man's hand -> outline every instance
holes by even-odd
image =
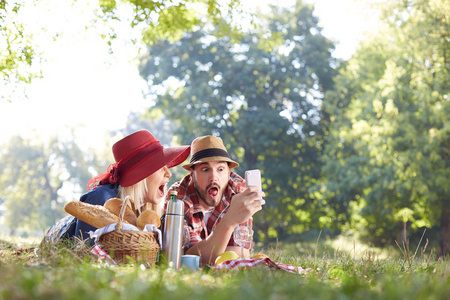
[[[266,193],[258,191],[258,187],[248,187],[243,192],[233,196],[230,206],[228,210],[213,232],[207,238],[188,249],[187,254],[200,255],[202,264],[210,264],[214,262],[217,256],[229,249],[235,251],[241,248],[237,246],[227,246],[234,229],[237,225],[245,222],[257,212],[262,209],[262,205],[265,205],[265,200],[255,200],[255,199],[264,197]],[[248,249],[244,249],[244,257],[248,257]]]
[[[261,206],[265,204],[265,199],[257,200],[255,199],[265,197],[265,192],[259,191],[257,187],[252,186],[247,188],[241,193],[237,194],[233,197],[229,208],[222,221],[226,220],[226,223],[233,228],[238,225],[245,222],[257,212],[263,208]]]

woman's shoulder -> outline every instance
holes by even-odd
[[[96,187],[95,189],[84,194],[80,197],[80,201],[91,204],[96,205],[104,205],[104,204],[108,199],[117,197],[117,184],[108,184],[104,185],[101,185]]]

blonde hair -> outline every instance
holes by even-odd
[[[118,194],[119,198],[124,199],[128,196],[133,200],[135,208],[140,212],[141,208],[144,204],[144,198],[148,191],[147,178],[142,180],[131,186],[125,187],[119,185],[118,190]],[[158,204],[150,203],[150,208],[153,210],[161,217],[163,213],[164,199]]]

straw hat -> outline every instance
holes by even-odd
[[[140,130],[120,140],[113,145],[112,150],[116,163],[110,165],[107,171],[92,178],[88,184],[88,189],[93,189],[95,186],[110,183],[114,183],[118,181],[121,186],[126,187],[133,185],[146,178],[158,170],[165,166],[169,168],[176,166],[185,161],[189,154],[190,146],[186,146],[170,147],[164,148],[156,138],[148,130]]]
[[[191,154],[190,163],[182,166],[184,169],[189,170],[193,165],[205,162],[214,161],[225,161],[229,163],[229,167],[230,169],[240,166],[236,161],[231,160],[221,138],[213,136],[202,136],[204,137],[199,137],[194,140],[191,145]]]

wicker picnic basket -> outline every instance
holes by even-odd
[[[102,249],[110,255],[116,263],[125,263],[129,262],[128,256],[129,257],[138,262],[145,262],[151,265],[152,264],[156,263],[160,247],[158,243],[158,238],[156,232],[122,230],[122,226],[123,218],[129,197],[126,197],[123,203],[119,216],[119,220],[114,231],[104,234],[99,239],[99,243]]]

